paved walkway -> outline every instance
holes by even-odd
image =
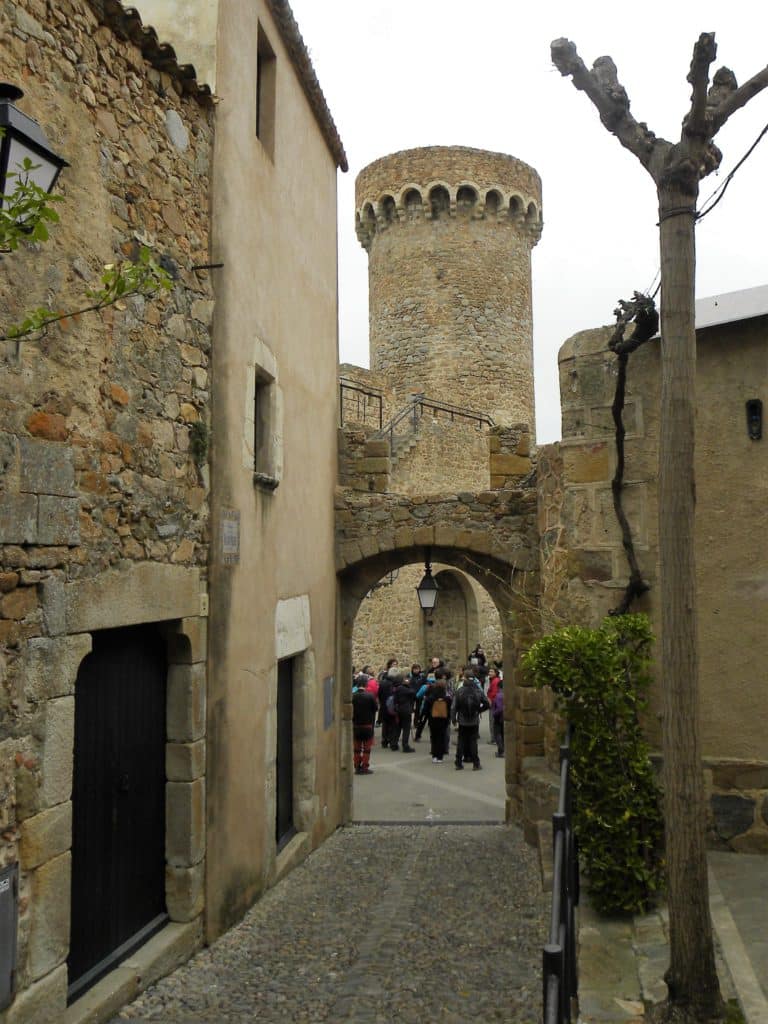
[[[409,1022],[535,1024],[541,1015],[541,948],[548,930],[550,896],[541,892],[538,858],[516,828],[500,825],[504,812],[504,763],[481,737],[482,772],[456,772],[451,759],[433,766],[424,738],[413,755],[374,748],[373,775],[354,778],[354,819],[358,823],[340,831],[262,898],[241,923],[183,967],[145,993],[114,1020],[168,1024],[287,1024]],[[643,1024],[646,1006],[666,997],[663,973],[668,965],[668,922],[665,910],[628,920],[608,920],[593,913],[585,900],[580,910],[580,1024]],[[710,897],[723,995],[739,1000],[749,1024],[768,1024],[768,857],[710,853]]]
[[[353,819],[357,821],[396,822],[503,822],[505,814],[504,760],[495,757],[496,747],[487,743],[487,724],[483,719],[478,750],[483,770],[475,773],[469,763],[462,772],[455,772],[455,731],[452,735],[450,753],[441,765],[432,765],[427,732],[418,743],[413,743],[415,753],[410,754],[374,747],[371,763],[374,775],[354,778],[353,803]]]
[[[585,901],[580,910],[579,999],[581,1024],[640,1024],[644,1019],[645,1005],[658,1003],[667,996],[663,976],[668,964],[668,916],[665,909],[633,919],[609,919],[598,917]],[[716,940],[718,968],[722,992],[725,1000],[738,999],[748,1024],[768,1024],[768,857],[728,853],[709,852],[710,905]]]
[[[536,857],[517,829],[500,826],[352,826],[337,832],[301,866],[265,894],[239,925],[124,1009],[115,1020],[151,1021],[166,1024],[252,1024],[314,1024],[325,1021],[359,1024],[401,1022],[536,1024],[540,1015],[540,966],[547,901],[541,894]]]

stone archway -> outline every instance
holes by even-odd
[[[476,581],[488,592],[498,612],[501,624],[507,699],[505,712],[506,748],[506,821],[519,818],[522,802],[521,782],[523,757],[542,754],[543,731],[540,694],[526,686],[517,669],[518,652],[527,646],[536,627],[537,617],[537,572],[518,570],[498,556],[457,547],[432,545],[430,551],[432,563],[451,567]],[[352,637],[355,619],[362,601],[373,585],[384,576],[404,566],[424,562],[424,547],[411,544],[357,559],[344,566],[339,573],[340,679],[350,679],[352,664]],[[350,771],[351,757],[341,758],[341,770],[346,789],[345,818],[351,817],[352,776]],[[347,753],[351,748],[351,710],[350,693],[343,693],[345,729],[343,748]]]

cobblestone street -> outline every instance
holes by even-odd
[[[457,1024],[468,1021],[535,1024],[541,1015],[540,963],[549,903],[542,893],[536,856],[515,826],[404,826],[360,825],[342,829],[260,900],[239,925],[120,1012],[114,1021],[155,1021],[164,1024],[207,1024],[251,1022],[306,1024],[317,1022],[433,1022]]]

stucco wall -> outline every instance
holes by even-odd
[[[134,6],[140,11],[144,23],[153,27],[160,38],[173,46],[180,63],[194,65],[198,80],[208,85],[212,92],[216,92],[217,28],[220,0],[137,0]]]
[[[228,59],[220,61],[217,76],[217,141],[214,178],[214,258],[225,266],[218,274],[214,367],[220,392],[213,423],[214,509],[211,602],[213,676],[209,699],[211,787],[209,814],[208,932],[213,937],[237,918],[283,867],[275,848],[275,706],[277,682],[274,625],[278,601],[305,597],[310,623],[298,691],[307,700],[300,737],[302,763],[297,765],[297,825],[311,845],[330,832],[340,820],[337,727],[323,728],[323,680],[335,674],[335,591],[333,557],[333,491],[336,475],[336,168],[264,3],[230,2],[220,7],[219,46]],[[268,444],[280,477],[274,489],[253,479],[253,378],[258,367],[270,372],[275,403]],[[259,23],[276,55],[276,113],[273,157],[256,136],[256,51]],[[239,562],[225,563],[223,523],[232,522],[231,512],[239,513]]]

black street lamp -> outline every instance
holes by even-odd
[[[430,557],[429,548],[427,548],[425,554],[425,574],[416,588],[417,595],[421,609],[426,613],[433,611],[436,606],[439,588],[431,573]]]
[[[23,91],[14,85],[0,82],[0,186],[0,208],[3,203],[8,185],[7,176],[13,172],[26,181],[34,183],[46,192],[51,192],[62,168],[69,165],[67,161],[53,152],[42,130],[37,122],[14,106],[14,102],[23,96]],[[27,158],[33,166],[25,170],[24,163]],[[10,192],[14,191],[11,183]]]

